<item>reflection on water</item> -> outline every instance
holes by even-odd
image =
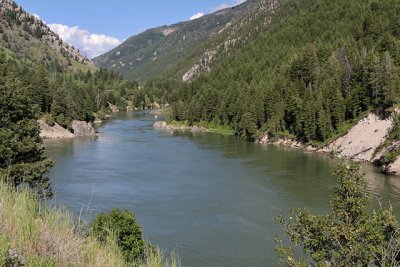
[[[329,198],[337,182],[332,176],[337,160],[328,156],[289,149],[241,142],[234,137],[215,134],[174,132],[153,129],[154,116],[144,112],[140,113],[131,112],[115,114],[113,119],[101,127],[99,138],[79,138],[60,141],[46,141],[47,153],[58,162],[51,172],[52,183],[57,196],[57,203],[66,205],[76,212],[89,207],[93,213],[108,211],[114,207],[127,208],[135,212],[137,218],[149,240],[163,248],[177,251],[182,259],[184,266],[277,266],[277,259],[273,249],[275,236],[282,230],[273,219],[281,213],[287,214],[291,207],[310,207],[314,212],[327,213],[329,208]],[[370,191],[384,204],[391,203],[397,213],[399,209],[400,182],[397,178],[383,176],[369,165],[365,165]]]

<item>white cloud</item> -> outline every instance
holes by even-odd
[[[107,36],[103,34],[95,34],[83,29],[80,29],[79,26],[70,27],[66,25],[58,24],[49,24],[50,29],[56,33],[66,42],[72,45],[90,58],[93,58],[106,52],[110,50],[115,47],[121,43],[118,39],[113,37]]]
[[[190,17],[190,21],[191,20],[197,19],[205,15],[204,13],[200,12],[197,13]]]
[[[239,5],[247,1],[248,0],[234,0],[233,2],[229,3],[222,3],[213,9],[214,12],[217,11],[228,8]]]

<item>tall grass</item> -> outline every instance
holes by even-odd
[[[110,237],[103,244],[93,238],[86,235],[85,226],[76,221],[68,210],[59,208],[44,208],[33,193],[28,189],[17,190],[3,183],[0,178],[0,242],[0,266],[5,265],[11,250],[18,255],[19,260],[28,266],[138,266],[147,267],[169,266],[174,267],[180,265],[175,255],[171,255],[171,259],[166,259],[158,250],[154,252],[147,252],[147,263],[126,263],[116,243],[115,238]]]

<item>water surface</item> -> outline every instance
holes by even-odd
[[[47,153],[58,162],[51,172],[52,183],[57,202],[70,208],[77,214],[82,213],[91,216],[99,212],[106,212],[115,207],[129,209],[134,212],[148,240],[164,249],[175,250],[179,255],[184,266],[277,266],[277,259],[273,249],[275,236],[280,233],[281,227],[275,224],[274,218],[282,213],[286,215],[291,207],[309,207],[316,213],[326,213],[329,209],[329,198],[337,182],[331,175],[337,162],[329,156],[288,149],[242,142],[231,136],[203,133],[195,134],[152,129],[156,118],[147,112],[136,113],[132,112],[117,114],[99,129],[99,138],[79,138],[61,141],[46,141]],[[395,211],[399,212],[400,179],[381,175],[373,167],[365,166],[369,183],[369,189],[382,204],[392,203]]]

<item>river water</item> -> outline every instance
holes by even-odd
[[[238,140],[234,137],[207,133],[186,133],[152,129],[156,118],[148,112],[115,113],[112,119],[99,129],[100,135],[96,138],[78,138],[71,140],[46,141],[47,154],[57,161],[50,174],[57,204],[71,208],[75,214],[88,218],[99,212],[106,212],[116,207],[133,211],[148,240],[169,252],[173,250],[179,254],[183,266],[278,266],[277,258],[273,248],[275,236],[281,232],[281,227],[274,222],[279,214],[288,214],[291,207],[310,207],[314,213],[325,213],[329,211],[329,198],[337,184],[332,174],[338,161],[327,156],[295,150],[249,143]],[[368,180],[368,190],[384,205],[391,203],[396,213],[400,213],[400,178],[380,175],[372,166],[364,166]]]

